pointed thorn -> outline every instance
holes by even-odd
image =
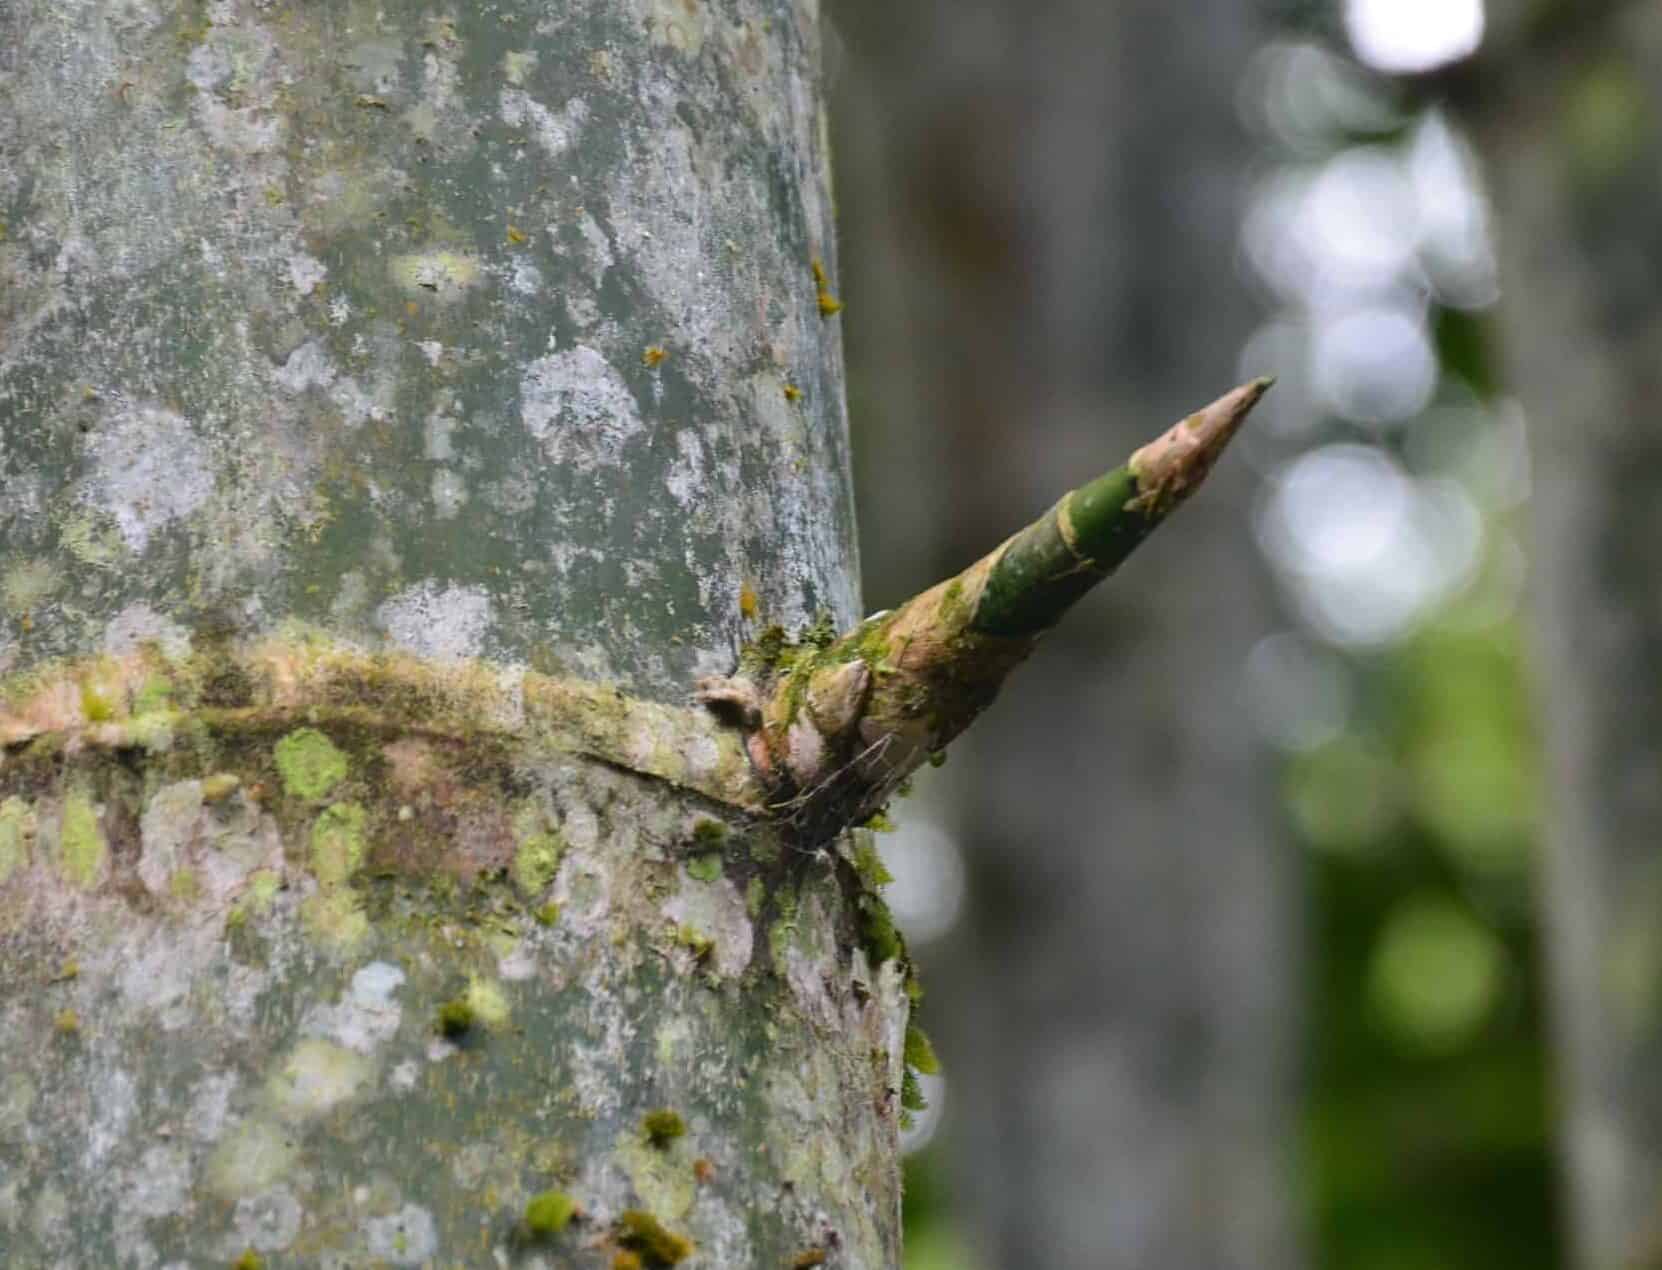
[[[1128,463],[1150,508],[1168,509],[1200,484],[1243,421],[1275,381],[1267,376],[1244,383],[1168,430],[1164,435],[1133,453]]]

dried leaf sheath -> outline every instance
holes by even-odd
[[[787,646],[757,676],[763,681],[709,680],[700,689],[705,702],[734,708],[737,721],[751,733],[747,748],[761,776],[779,795],[778,805],[802,816],[818,831],[834,831],[879,807],[903,778],[962,731],[992,700],[1006,677],[1064,612],[1115,569],[1170,512],[1198,487],[1238,427],[1273,381],[1261,379],[1240,386],[1134,453],[1125,465],[1064,496],[1050,511],[958,575],[920,594],[893,612],[877,615],[824,647]]]

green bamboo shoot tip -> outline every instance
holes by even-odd
[[[1202,482],[1221,453],[1273,380],[1262,378],[1244,384],[1170,428],[1162,436],[1137,450],[1124,465],[1064,496],[1047,515],[1013,536],[993,557],[970,626],[972,630],[989,635],[1018,636],[1037,634],[1055,623],[1067,609],[1118,566],[1166,516]]]
[[[1044,515],[967,569],[827,644],[800,645],[761,685],[738,679],[710,681],[700,687],[700,700],[729,711],[748,734],[746,750],[757,773],[779,796],[776,808],[818,833],[830,834],[873,813],[912,769],[938,753],[994,699],[1004,679],[1072,605],[1104,578],[1200,484],[1273,380],[1259,377],[1232,390],[1133,453],[1124,465],[1067,494]]]

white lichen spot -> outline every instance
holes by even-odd
[[[82,1170],[88,1174],[95,1173],[116,1149],[124,1143],[138,1111],[138,1104],[134,1078],[125,1070],[109,1069],[92,1076],[93,1110],[86,1134],[86,1145],[80,1162]]]
[[[513,262],[509,286],[516,294],[528,296],[536,295],[542,290],[544,281],[541,271],[531,262],[521,259]]]
[[[683,750],[686,772],[689,779],[699,781],[712,777],[719,769],[723,756],[721,748],[715,738],[705,733],[696,733],[686,738]]]
[[[371,1071],[369,1062],[362,1056],[341,1046],[316,1038],[301,1040],[267,1083],[266,1092],[272,1108],[287,1121],[303,1121],[321,1116],[354,1097],[364,1085]]]
[[[538,960],[533,948],[529,943],[521,942],[498,960],[497,968],[499,977],[506,982],[523,982],[534,978],[538,969]]]
[[[290,353],[282,366],[273,372],[273,377],[278,386],[291,395],[297,395],[313,387],[326,389],[334,383],[338,373],[331,363],[321,341],[308,339]]]
[[[136,1169],[132,1171],[124,1203],[126,1209],[147,1218],[159,1218],[182,1211],[188,1201],[191,1184],[191,1171],[189,1153],[175,1145],[153,1145],[144,1151]]]
[[[424,457],[434,462],[446,462],[455,457],[452,434],[459,425],[457,420],[436,410],[428,416],[424,426]]]
[[[302,1205],[287,1186],[277,1186],[258,1194],[244,1197],[237,1200],[232,1219],[232,1236],[228,1241],[229,1249],[237,1253],[250,1247],[261,1253],[279,1252],[288,1248],[299,1235],[303,1217]]]
[[[377,610],[377,623],[394,645],[427,658],[460,659],[481,656],[495,617],[488,593],[482,587],[453,585],[443,588],[431,580],[410,587],[382,603]]]
[[[417,341],[416,346],[423,355],[430,367],[437,367],[445,352],[443,343],[434,339],[425,341]]]
[[[687,1070],[694,1057],[695,1039],[691,1020],[684,1015],[675,1015],[662,1022],[654,1034],[654,1047],[659,1067],[666,1071]]]
[[[474,256],[445,249],[395,255],[389,260],[389,274],[394,284],[409,294],[441,303],[453,303],[479,282],[481,274],[480,262]]]
[[[369,419],[381,420],[390,416],[387,399],[391,394],[379,390],[373,394],[365,391],[353,376],[341,376],[327,390],[327,396],[347,424],[355,426]]]
[[[196,88],[204,92],[211,92],[231,75],[232,65],[228,49],[221,44],[214,42],[202,42],[192,49],[186,63],[186,79]]]
[[[190,637],[186,628],[156,611],[144,602],[136,602],[125,607],[106,625],[102,643],[103,650],[111,655],[120,656],[136,652],[148,645],[154,645],[170,658],[182,657],[190,650]]]
[[[500,98],[500,118],[511,127],[530,126],[540,148],[551,157],[558,156],[570,148],[581,126],[588,116],[588,106],[580,99],[573,98],[559,111],[553,111],[521,90],[509,88],[502,91]]]
[[[239,1080],[234,1073],[216,1073],[205,1077],[198,1085],[185,1118],[185,1127],[190,1136],[201,1142],[213,1142],[218,1140],[224,1132],[231,1096]]]
[[[722,977],[735,977],[744,973],[752,958],[753,930],[742,894],[725,876],[708,883],[684,880],[681,889],[663,904],[662,912],[673,929],[689,931],[698,939],[710,941],[710,965]]]
[[[347,991],[336,1005],[313,1007],[300,1027],[303,1034],[327,1037],[360,1054],[368,1055],[396,1034],[402,1017],[401,1008],[393,995],[405,980],[405,972],[390,963],[375,960],[355,972]]]
[[[287,270],[289,282],[302,295],[308,295],[326,278],[327,268],[320,260],[306,252],[296,252],[287,259]]]
[[[390,1086],[398,1092],[408,1092],[414,1088],[419,1074],[419,1065],[413,1060],[406,1059],[397,1064],[391,1071],[388,1078]]]
[[[698,433],[690,429],[681,429],[676,433],[677,456],[670,464],[666,477],[666,484],[672,497],[683,510],[690,511],[707,493],[702,444]]]
[[[788,927],[775,929],[775,959],[784,962],[785,977],[800,1010],[818,1025],[829,1028],[839,1028],[843,1022],[828,985],[838,982],[841,968],[834,942],[826,934],[835,928],[819,895],[808,895],[801,904],[798,919]]]
[[[152,796],[141,817],[141,852],[137,867],[139,878],[153,896],[168,896],[173,876],[189,863],[188,851],[196,836],[204,804],[201,781],[193,779],[170,784],[160,789]]]
[[[370,1254],[394,1265],[419,1266],[435,1255],[437,1248],[437,1234],[434,1220],[428,1211],[414,1204],[406,1204],[396,1212],[385,1216],[372,1218],[366,1224],[367,1245]]]
[[[600,840],[600,828],[598,818],[593,808],[586,803],[579,802],[566,808],[562,828],[562,833],[570,847],[585,851],[593,849]]]
[[[284,135],[286,117],[283,113],[251,107],[232,107],[216,97],[199,92],[194,100],[194,110],[198,122],[214,146],[235,155],[249,156],[270,152],[278,147]]]
[[[105,425],[94,432],[87,447],[93,470],[82,499],[112,516],[126,545],[135,555],[144,551],[152,534],[199,508],[212,494],[216,477],[207,447],[186,418],[170,410],[151,406],[121,407]]]
[[[586,246],[591,281],[598,287],[603,279],[604,273],[616,263],[611,244],[602,228],[590,212],[584,211],[578,222],[578,228]]]
[[[528,50],[511,50],[505,53],[503,59],[504,76],[510,84],[522,87],[528,74],[536,68],[540,56],[536,49]]]
[[[402,120],[414,138],[421,142],[428,143],[432,142],[440,127],[440,119],[439,112],[431,102],[419,101],[403,113]]]
[[[468,502],[469,496],[466,481],[461,475],[450,469],[441,467],[434,471],[430,484],[431,495],[437,517],[441,519],[453,519]]]
[[[594,296],[570,289],[563,296],[570,318],[579,330],[585,333],[595,332],[597,327],[608,333],[615,332],[615,324],[609,322],[602,324],[600,308]]]
[[[551,462],[591,470],[603,462],[620,462],[622,446],[644,429],[634,397],[623,378],[601,353],[584,344],[536,359],[528,366],[520,385],[522,419]]]
[[[623,1002],[607,988],[590,984],[589,1016],[598,1020],[603,1034],[596,1043],[574,1042],[568,1051],[572,1085],[581,1115],[602,1119],[618,1114],[624,1104],[618,1080],[635,1034],[635,1025],[628,1020]]]
[[[17,1137],[28,1123],[38,1096],[38,1088],[30,1076],[20,1071],[13,1071],[0,1080],[0,1133],[9,1139]]]
[[[176,1027],[183,1022],[183,1010],[176,1009],[186,998],[195,968],[182,961],[178,955],[179,949],[173,940],[153,936],[136,946],[124,948],[117,980],[123,996],[132,1008],[154,1012],[166,1028]]]
[[[329,320],[332,325],[337,326],[344,325],[350,318],[352,311],[352,306],[347,298],[339,294],[330,299],[328,308]]]

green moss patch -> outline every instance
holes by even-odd
[[[672,1143],[685,1135],[687,1131],[685,1121],[679,1113],[671,1109],[659,1109],[648,1112],[642,1119],[642,1131],[651,1145],[659,1149],[667,1149]]]
[[[527,1204],[524,1215],[525,1226],[532,1236],[545,1238],[557,1234],[564,1230],[577,1212],[577,1204],[567,1193],[551,1190],[535,1195]]]
[[[97,813],[87,792],[77,790],[69,795],[64,806],[60,844],[60,867],[65,880],[82,889],[91,889],[99,884],[104,875],[108,852],[106,841],[100,826]]]
[[[653,1214],[637,1209],[629,1209],[620,1214],[616,1224],[616,1238],[621,1245],[640,1254],[647,1264],[655,1266],[675,1266],[691,1255],[694,1246],[690,1240],[669,1230]]]
[[[693,858],[686,866],[688,875],[696,880],[704,882],[714,882],[722,876],[722,855],[718,852],[712,852]]]
[[[273,755],[285,790],[289,795],[309,801],[321,801],[347,774],[349,767],[346,755],[333,744],[327,736],[315,728],[303,727],[287,734],[277,742]]]
[[[515,854],[512,866],[513,881],[528,897],[539,894],[554,880],[567,845],[559,834],[552,832],[534,834],[521,842]]]

